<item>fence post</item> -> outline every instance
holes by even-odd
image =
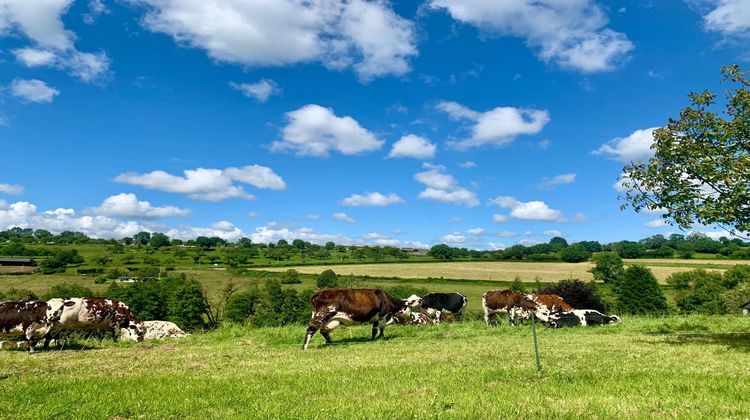
[[[534,344],[534,348],[535,354],[536,364],[538,372],[541,372],[541,367],[540,356],[538,347],[538,343],[535,325],[536,316],[534,312],[531,315],[532,328],[532,332]]]

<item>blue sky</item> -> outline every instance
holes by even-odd
[[[620,211],[615,184],[625,161],[649,158],[650,132],[687,105],[687,92],[709,88],[720,92],[720,66],[731,63],[747,64],[750,35],[750,3],[743,0],[571,1],[431,0],[419,1],[262,0],[52,0],[44,2],[0,0],[0,230],[14,226],[83,231],[94,237],[123,237],[144,230],[165,232],[174,237],[219,236],[234,240],[244,235],[258,241],[299,238],[315,242],[364,243],[421,247],[437,243],[488,249],[547,240],[554,234],[577,240],[615,241],[677,231],[658,222],[659,215]]]

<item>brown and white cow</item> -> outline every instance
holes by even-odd
[[[329,345],[332,341],[329,333],[341,324],[348,325],[372,323],[372,340],[383,336],[384,326],[395,316],[408,316],[409,306],[405,300],[395,299],[385,292],[378,289],[329,289],[316,292],[310,299],[313,311],[308,326],[302,349],[306,350],[313,335],[318,329]],[[415,302],[413,306],[417,306],[420,302]]]
[[[47,336],[53,323],[58,320],[62,312],[63,306],[63,302],[55,303],[50,303],[42,301],[7,301],[0,304],[0,335],[5,336],[24,336],[30,352],[34,351],[33,338],[38,329],[42,334]]]
[[[526,311],[538,313],[540,306],[521,292],[510,290],[497,290],[486,292],[483,296],[482,303],[484,311],[484,316],[487,326],[490,326],[491,317],[495,314],[504,313],[508,313],[510,324],[515,324],[516,319],[518,314]]]
[[[116,300],[92,297],[88,298],[53,299],[48,302],[64,302],[62,313],[52,326],[45,340],[45,348],[47,348],[51,338],[58,335],[62,330],[75,329],[97,330],[112,333],[113,340],[117,340],[118,333],[122,327],[132,330],[131,341],[142,341],[144,330],[142,322],[138,322],[128,306]]]
[[[535,311],[536,316],[544,321],[551,313],[563,311],[572,311],[574,308],[558,295],[554,294],[542,294],[538,295],[534,294],[526,294],[525,296],[530,300],[537,304],[538,308],[536,312]],[[530,318],[532,311],[524,309],[517,308],[510,312],[509,316],[515,323],[519,320],[525,320]]]
[[[169,338],[181,338],[190,335],[181,330],[174,322],[166,321],[153,320],[151,321],[143,321],[143,327],[144,331],[143,340],[163,340]],[[121,330],[121,335],[133,341],[137,341],[137,335],[131,328],[125,328]]]

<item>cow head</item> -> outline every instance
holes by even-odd
[[[620,317],[615,315],[612,315],[609,317],[610,319],[609,323],[619,323],[620,321]]]
[[[412,294],[412,295],[405,299],[406,306],[410,308],[413,307],[418,307],[422,306],[423,302],[422,298],[416,294]]]
[[[129,340],[137,342],[143,342],[146,329],[143,321],[135,321],[133,322],[129,322],[128,326],[122,329],[125,335]]]

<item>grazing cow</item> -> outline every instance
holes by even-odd
[[[396,316],[407,316],[409,305],[405,300],[395,299],[385,292],[378,289],[329,289],[316,292],[310,299],[313,311],[308,326],[302,349],[306,350],[313,335],[319,330],[327,343],[331,344],[330,332],[341,324],[348,325],[367,323],[372,323],[372,340],[383,336],[384,328],[389,321]],[[413,302],[411,306],[417,306],[420,302]]]
[[[561,311],[550,314],[547,321],[547,325],[553,328],[556,328],[572,326],[588,326],[610,324],[619,322],[620,318],[614,315],[608,316],[596,310],[582,309],[584,310]]]
[[[453,314],[455,320],[459,321],[463,317],[463,312],[467,304],[468,300],[465,296],[459,293],[429,293],[421,297],[421,307],[428,315],[434,318],[437,323],[441,322],[441,317],[443,313]],[[410,305],[417,301],[420,297],[415,294],[406,299]]]
[[[544,314],[539,310],[540,306],[520,292],[509,290],[496,290],[486,292],[483,296],[482,304],[484,311],[486,325],[490,326],[491,316],[498,313],[508,313],[510,324],[515,324],[518,314],[524,311],[534,312],[546,319],[546,313]]]
[[[33,337],[38,328],[46,336],[48,335],[53,322],[57,321],[62,313],[63,303],[55,304],[54,305],[43,301],[7,301],[0,304],[0,335],[7,336],[14,336],[23,335],[26,339],[27,344],[30,352],[34,351]]]
[[[143,327],[144,331],[143,338],[145,340],[163,340],[169,338],[181,338],[188,335],[175,324],[173,322],[153,320],[151,321],[143,321]],[[131,340],[137,341],[137,335],[131,328],[121,329],[121,334]]]
[[[53,325],[45,339],[45,348],[47,348],[51,337],[58,336],[62,330],[71,329],[80,329],[97,330],[105,332],[111,332],[115,342],[121,328],[131,329],[132,334],[127,337],[134,341],[142,341],[144,331],[142,322],[138,322],[128,306],[116,300],[92,297],[87,298],[53,299],[48,302],[64,302],[64,308],[59,318]]]

